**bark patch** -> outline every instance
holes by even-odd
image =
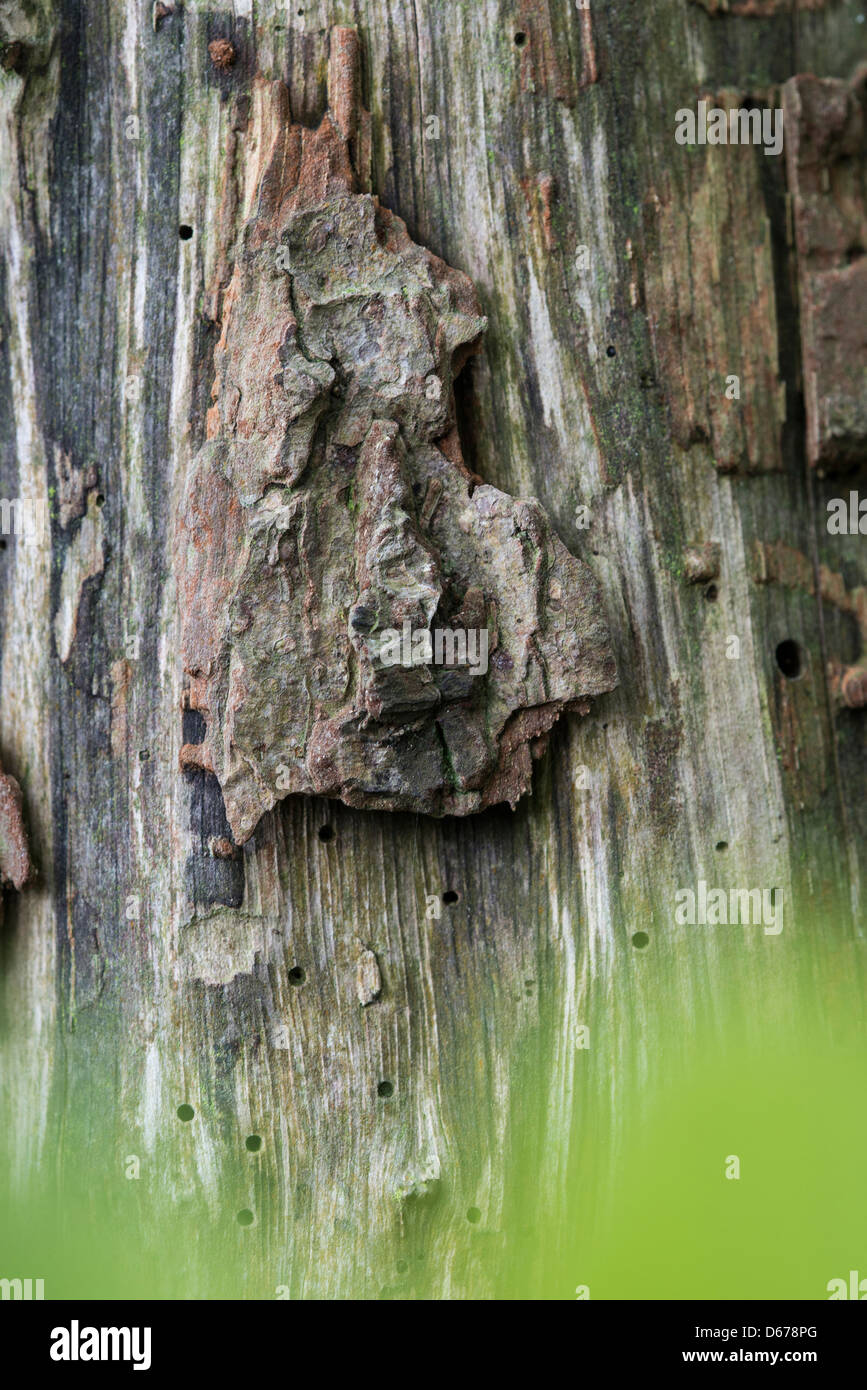
[[[453,381],[487,326],[471,280],[410,239],[405,224],[360,188],[355,160],[367,122],[358,107],[358,45],[352,30],[332,33],[328,111],[317,130],[290,124],[284,84],[256,81],[249,145],[256,153],[255,178],[248,177],[248,213],[224,305],[206,439],[190,471],[175,525],[175,558],[184,617],[183,655],[191,703],[206,719],[204,743],[181,759],[213,771],[222,787],[229,824],[237,844],[249,837],[263,813],[289,792],[330,796],[357,807],[465,815],[502,800],[514,803],[531,787],[531,755],[567,704],[611,689],[617,679],[598,587],[589,569],[565,550],[536,499],[515,499],[474,479],[463,463],[455,421]]]

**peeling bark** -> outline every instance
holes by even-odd
[[[23,821],[21,789],[16,780],[0,769],[0,886],[11,884],[18,892],[24,887],[31,875],[31,866],[26,832]]]
[[[798,251],[808,458],[813,466],[841,471],[862,465],[867,448],[867,116],[863,73],[855,85],[805,76],[792,78],[785,86],[785,117],[787,125],[787,162]]]
[[[230,826],[240,844],[283,796],[300,792],[337,797],[353,807],[464,815],[506,800],[513,806],[531,785],[531,751],[565,709],[614,688],[615,670],[597,586],[589,569],[566,552],[535,500],[517,502],[491,486],[475,487],[463,463],[455,419],[453,382],[487,324],[470,281],[410,241],[403,222],[358,188],[351,153],[359,131],[357,34],[341,28],[331,33],[330,108],[316,132],[285,123],[286,91],[260,88],[249,143],[269,151],[226,297],[206,445],[195,460],[176,525],[176,562],[185,618],[183,651],[192,708],[205,714],[202,749],[182,748],[181,763],[217,774]]]

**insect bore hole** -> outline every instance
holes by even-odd
[[[789,680],[796,680],[803,674],[804,664],[804,652],[798,643],[792,639],[785,639],[776,646],[775,657],[778,668],[785,678]]]

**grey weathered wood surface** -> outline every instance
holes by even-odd
[[[142,1220],[200,1202],[238,1277],[238,1296],[378,1296],[490,1296],[509,1257],[514,1172],[537,1169],[539,1194],[520,1192],[526,1226],[555,1214],[584,1136],[618,1125],[619,1099],[662,1064],[654,1046],[667,1018],[713,1018],[718,981],[736,981],[747,1013],[777,991],[789,958],[851,970],[863,927],[865,713],[831,707],[824,664],[859,655],[854,620],[816,597],[808,581],[756,583],[755,546],[782,543],[802,553],[808,578],[824,562],[851,587],[867,581],[863,539],[827,536],[824,502],[850,483],[806,476],[793,269],[782,162],[747,148],[688,152],[674,143],[674,112],[704,92],[730,92],[774,104],[775,86],[801,70],[847,77],[867,54],[867,31],[848,4],[740,18],[689,2],[537,1],[186,4],[153,27],[150,5],[5,4],[0,37],[25,44],[24,71],[0,74],[1,494],[54,499],[51,547],[8,545],[3,553],[0,759],[22,785],[39,881],[7,902],[2,946],[3,1096],[18,1176],[44,1155],[75,1156],[128,1218],[125,1155],[141,1156]],[[490,322],[483,353],[466,368],[458,407],[466,461],[488,481],[541,500],[566,544],[590,563],[603,586],[621,682],[587,720],[558,725],[527,802],[458,822],[378,814],[295,798],[265,820],[237,860],[211,858],[208,839],[226,831],[212,780],[179,775],[181,670],[168,529],[178,464],[201,441],[215,335],[207,295],[238,210],[222,186],[245,172],[244,100],[256,72],[288,80],[294,119],[315,123],[324,109],[329,25],[355,22],[363,39],[365,104],[372,113],[372,187],[421,242],[473,277]],[[697,881],[781,888],[787,911],[783,935],[699,933],[674,924],[674,890]],[[97,470],[87,514],[60,525],[57,456]],[[716,601],[683,579],[683,547],[710,540],[722,547]],[[806,653],[804,678],[786,682],[773,653],[789,637]],[[358,999],[359,960],[374,952],[382,993],[366,1006]],[[185,1297],[208,1296],[208,1278],[182,1225],[190,1250]],[[233,41],[235,66],[216,72],[206,46],[216,36]],[[741,375],[741,402],[723,400],[727,374]],[[429,919],[427,898],[460,895]],[[260,1218],[247,1232],[234,1221],[241,1207]],[[591,1027],[590,1051],[575,1046],[580,1024]],[[740,637],[740,660],[726,659],[728,636]]]

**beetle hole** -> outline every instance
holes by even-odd
[[[776,646],[775,655],[778,668],[785,678],[793,681],[802,675],[804,666],[804,654],[798,643],[792,639],[785,639]]]
[[[252,1153],[259,1152],[262,1147],[262,1140],[260,1136],[254,1134],[247,1137],[245,1141],[245,1146],[248,1151]]]
[[[188,240],[192,238],[193,234],[193,228],[188,224],[180,224],[179,229],[179,238],[182,240]]]
[[[306,976],[303,968],[297,965],[292,967],[288,970],[288,977],[290,984],[297,987],[304,983]]]
[[[379,1083],[377,1087],[377,1093],[380,1098],[387,1098],[392,1096],[394,1091],[394,1087],[392,1082],[385,1080]]]
[[[514,42],[517,47],[523,47],[527,41],[527,34],[523,31],[517,31],[514,35]]]
[[[718,588],[716,584],[711,583],[704,589],[704,597],[707,602],[716,602],[718,595]]]
[[[321,842],[328,843],[334,839],[334,828],[330,825],[327,824],[320,827],[318,831],[318,837]]]
[[[445,905],[455,905],[459,900],[459,893],[455,890],[450,889],[443,892],[442,896],[442,900]]]
[[[728,848],[728,843],[724,840],[720,840],[715,844],[715,848],[716,852],[725,852]]]
[[[632,935],[632,943],[636,948],[641,949],[647,946],[649,942],[649,937],[647,933],[640,931]]]

